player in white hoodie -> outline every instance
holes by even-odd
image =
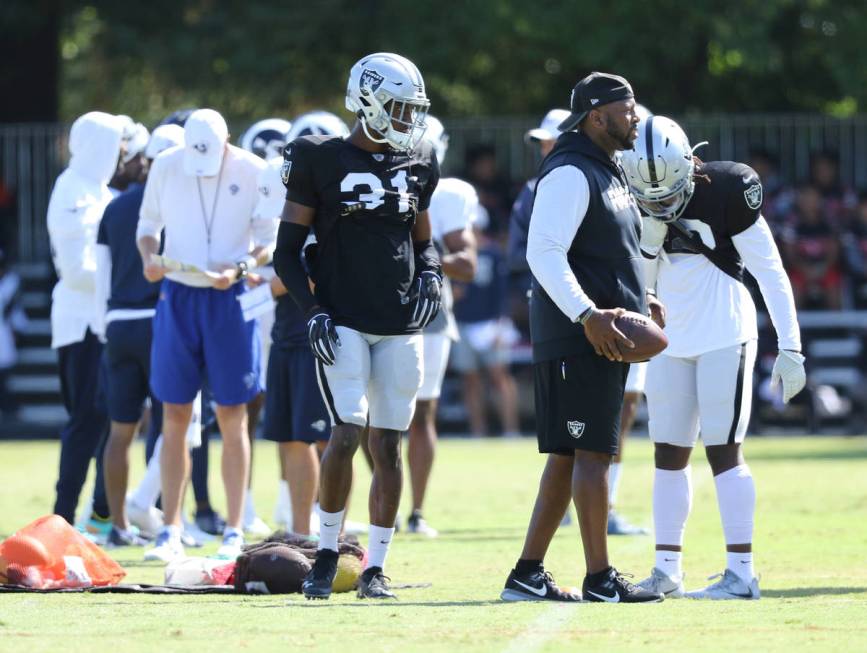
[[[59,280],[53,291],[51,312],[52,347],[58,350],[61,390],[69,418],[61,433],[61,454],[54,512],[73,523],[80,492],[85,481],[89,464],[108,426],[106,410],[99,377],[102,346],[94,331],[96,317],[95,304],[96,239],[98,226],[105,207],[113,197],[107,185],[117,169],[121,150],[123,121],[115,115],[91,111],[77,119],[71,128],[69,142],[71,157],[68,168],[58,177],[50,198],[47,219],[54,263]]]

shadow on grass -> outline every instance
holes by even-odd
[[[801,598],[823,596],[831,596],[855,594],[863,594],[867,593],[867,587],[803,587],[778,590],[763,590],[761,593],[763,598]]]

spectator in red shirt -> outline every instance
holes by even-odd
[[[796,302],[799,307],[810,308],[840,309],[842,301],[842,278],[840,264],[840,247],[837,234],[827,218],[819,190],[811,185],[805,185],[798,190],[794,212],[785,239],[790,278],[793,286]]]

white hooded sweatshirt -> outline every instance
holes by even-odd
[[[68,168],[58,177],[50,198],[47,218],[54,263],[59,280],[53,291],[51,315],[52,333],[52,347],[56,348],[82,341],[88,328],[95,322],[95,299],[96,243],[98,227],[105,208],[112,198],[108,185],[117,167],[124,123],[118,116],[100,112],[90,112],[77,119],[72,126],[69,139],[71,158]]]

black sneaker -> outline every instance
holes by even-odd
[[[389,578],[384,576],[382,568],[377,567],[370,567],[363,572],[360,578],[357,593],[357,597],[362,599],[367,598],[381,599],[385,598],[396,599],[395,595],[390,589],[388,585]]]
[[[317,551],[315,561],[311,570],[305,578],[302,584],[302,592],[307,599],[328,599],[332,591],[333,582],[336,575],[339,553],[328,549],[321,549]]]
[[[575,593],[563,591],[555,582],[551,573],[541,568],[525,574],[520,574],[514,569],[510,572],[500,597],[504,601],[514,602],[519,601],[543,601],[580,602],[581,596]]]
[[[661,602],[664,597],[661,593],[653,592],[631,583],[613,567],[609,567],[606,571],[586,576],[582,587],[584,600],[591,602],[627,603]]]
[[[221,536],[226,526],[225,520],[216,512],[212,509],[196,510],[194,519],[196,526],[205,533],[216,536]]]
[[[106,546],[110,548],[132,546],[144,546],[148,544],[148,540],[129,530],[121,530],[114,526],[112,526],[107,539]]]

